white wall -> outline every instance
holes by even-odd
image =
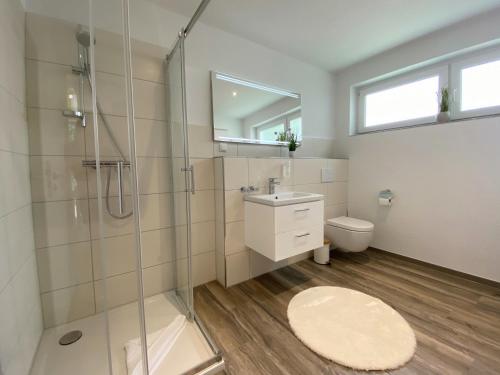
[[[375,225],[374,247],[500,282],[500,269],[497,264],[500,253],[500,161],[500,121],[499,117],[369,134],[349,137],[349,93],[351,85],[466,48],[500,38],[500,10],[464,21],[354,65],[336,74],[336,92],[335,111],[336,137],[334,151],[335,157],[350,157],[349,196],[349,215],[373,221]],[[389,209],[379,207],[376,202],[378,191],[391,188],[396,194],[394,205]]]
[[[204,25],[202,17],[189,36],[186,42],[188,118],[190,124],[211,128],[210,71],[215,70],[278,87],[302,94],[303,132],[305,139],[310,138],[310,145],[306,144],[302,150],[302,156],[328,156],[334,134],[332,106],[333,87],[331,74],[321,69],[224,31]],[[131,5],[131,31],[133,38],[169,48],[174,44],[179,29],[187,24],[187,18],[167,10],[156,2],[145,0],[132,0]],[[28,0],[28,9],[32,12],[65,19],[77,23],[87,24],[89,11],[86,1],[72,0],[68,1],[56,0]],[[118,33],[122,33],[120,1],[114,0],[95,4],[94,23],[97,27]],[[315,151],[323,153],[315,155]]]
[[[0,179],[0,367],[0,374],[6,375],[17,374],[21,375],[28,374],[31,364],[42,330],[42,323],[33,235],[29,169],[28,130],[26,121],[24,49],[25,45],[25,17],[23,8],[19,0],[2,0],[0,4]]]

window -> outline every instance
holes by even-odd
[[[496,114],[500,113],[500,53],[489,54],[476,56],[469,59],[452,64],[452,83],[455,88],[455,95],[454,118],[463,118],[476,116]]]
[[[476,52],[446,60],[429,68],[404,74],[388,79],[381,80],[371,84],[355,87],[356,99],[354,104],[357,108],[355,112],[356,132],[360,133],[392,128],[435,123],[439,108],[438,102],[441,89],[448,88],[450,100],[449,106],[451,119],[459,119],[500,114],[500,49],[496,48],[479,54]]]
[[[254,127],[255,135],[257,139],[267,141],[276,141],[279,133],[282,133],[288,129],[290,129],[292,133],[296,135],[299,142],[302,140],[302,127],[301,114],[300,110],[283,115],[264,123]]]
[[[291,130],[291,132],[297,136],[297,140],[301,141],[302,139],[302,122],[300,112],[297,116],[296,114],[297,117],[291,118],[289,120],[289,126]]]
[[[446,69],[440,68],[389,80],[374,85],[359,91],[359,117],[358,132],[362,132],[375,130],[414,125],[420,123],[433,122],[438,111],[437,94],[441,88],[447,84]]]
[[[274,125],[258,128],[258,138],[259,140],[272,141],[276,141],[278,134],[284,131],[285,130],[285,126],[283,122],[280,123],[276,125]]]

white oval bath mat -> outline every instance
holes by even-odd
[[[385,370],[397,368],[403,365],[412,358],[416,348],[416,340],[414,332],[405,319],[397,312],[381,300],[355,290],[337,287],[322,286],[308,289],[294,296],[288,306],[288,318],[292,329],[298,338],[307,346],[320,355],[340,364],[354,369],[365,370]]]

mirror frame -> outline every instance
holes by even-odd
[[[275,146],[288,146],[288,142],[278,141],[269,141],[246,138],[237,138],[217,139],[215,135],[215,119],[214,96],[214,81],[220,76],[224,77],[231,82],[236,83],[241,83],[254,88],[271,91],[276,93],[280,93],[285,96],[296,96],[301,102],[300,110],[302,111],[302,95],[292,91],[253,81],[233,75],[219,72],[217,71],[211,71],[211,78],[210,82],[211,90],[211,106],[212,128],[212,137],[214,142],[249,144],[253,144]],[[302,140],[296,144],[298,148],[301,144]]]

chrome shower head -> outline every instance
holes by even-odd
[[[90,45],[90,32],[82,28],[76,32],[76,38],[79,44],[86,48],[88,48]],[[94,39],[94,45],[96,42],[94,37]]]

